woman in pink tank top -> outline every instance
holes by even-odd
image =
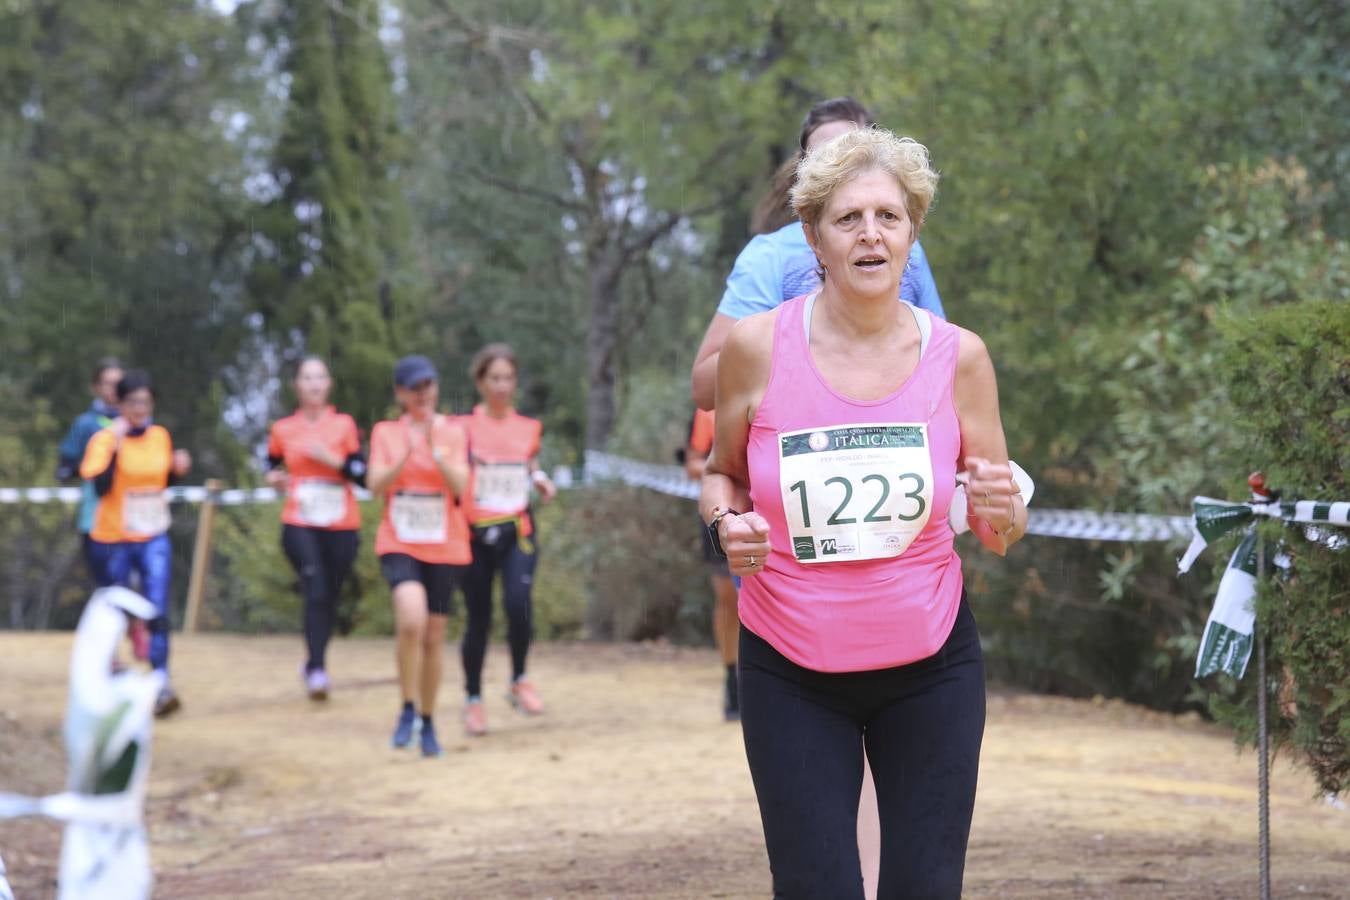
[[[736,324],[722,350],[717,379],[716,435],[699,509],[742,584],[739,600],[742,727],[766,837],[776,897],[863,897],[855,827],[864,749],[875,778],[882,836],[878,897],[959,898],[984,721],[984,668],[947,516],[959,473],[967,480],[971,529],[983,545],[1001,555],[1025,530],[1026,514],[1008,463],[992,363],[979,336],[895,300],[906,260],[937,186],[924,146],[873,128],[849,132],[811,152],[801,164],[791,200],[822,268],[822,290]]]

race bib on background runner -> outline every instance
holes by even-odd
[[[165,492],[161,489],[143,489],[141,490],[129,490],[123,495],[122,506],[123,528],[128,534],[140,537],[153,537],[162,534],[168,530],[171,521]]]
[[[528,504],[530,483],[526,463],[491,463],[475,462],[474,467],[474,506],[480,510],[504,513],[514,513],[525,509]]]
[[[399,541],[410,544],[443,543],[447,538],[446,521],[446,495],[438,492],[423,492],[401,491],[394,494],[390,502],[390,519]]]
[[[839,426],[779,433],[780,483],[785,516],[795,559],[811,564],[899,557],[929,522],[933,497],[933,478],[926,424],[895,423]]]
[[[341,520],[346,512],[347,492],[343,482],[314,478],[295,479],[293,491],[299,517],[305,525],[319,527],[329,526]]]

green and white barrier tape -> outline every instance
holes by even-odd
[[[1186,573],[1208,543],[1236,530],[1245,528],[1247,532],[1231,557],[1223,575],[1201,640],[1196,669],[1197,679],[1221,670],[1238,679],[1244,675],[1252,651],[1255,620],[1254,602],[1258,577],[1258,536],[1254,527],[1257,517],[1262,516],[1307,526],[1311,536],[1333,547],[1344,547],[1348,542],[1343,536],[1322,531],[1320,525],[1350,526],[1350,502],[1288,501],[1254,501],[1237,503],[1198,496],[1193,502],[1192,541],[1178,565],[1180,575]],[[1288,568],[1288,557],[1277,552],[1269,555],[1267,567]]]

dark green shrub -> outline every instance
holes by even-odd
[[[1340,296],[1314,299],[1246,315],[1228,314],[1219,320],[1226,343],[1218,372],[1226,383],[1253,463],[1261,465],[1285,499],[1350,501],[1350,299]],[[1350,787],[1350,586],[1350,529],[1326,529],[1321,540],[1312,540],[1301,527],[1266,528],[1280,537],[1292,563],[1288,577],[1265,581],[1257,603],[1258,629],[1269,641],[1268,662],[1278,702],[1271,705],[1270,731],[1276,744],[1288,746],[1311,767],[1323,789],[1336,793]],[[1237,701],[1215,703],[1216,714],[1235,725],[1245,741],[1255,734],[1255,670],[1250,667]]]

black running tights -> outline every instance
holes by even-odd
[[[985,674],[976,625],[963,597],[954,627],[943,647],[930,658],[895,668],[862,672],[822,673],[797,666],[743,626],[740,641],[740,702],[744,740],[765,834],[775,898],[862,900],[864,894],[855,832],[865,748],[877,789],[881,836],[878,900],[957,900],[960,896],[985,717]]]
[[[308,652],[307,669],[324,668],[326,647],[330,639],[340,591],[351,570],[359,542],[359,532],[355,530],[330,530],[283,524],[282,546],[297,574],[303,601],[303,624]]]
[[[501,573],[503,599],[508,622],[507,635],[512,661],[512,677],[518,678],[525,673],[527,655],[532,637],[532,582],[537,560],[537,546],[532,538],[519,538],[515,522],[487,529],[475,529],[472,540],[472,561],[463,582],[467,619],[461,650],[466,692],[470,697],[482,695],[481,677],[491,628],[493,581],[497,573]]]

